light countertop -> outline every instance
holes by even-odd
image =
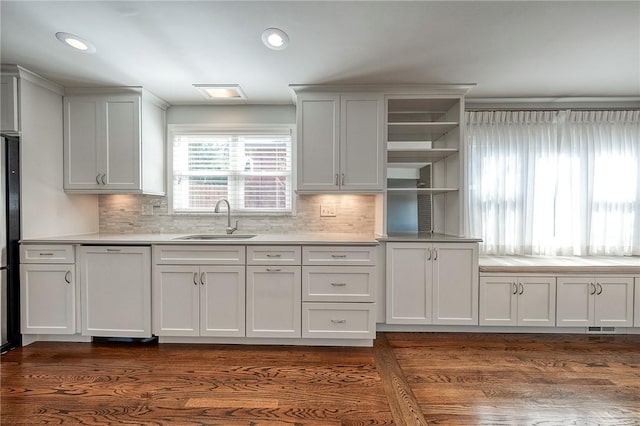
[[[481,256],[479,260],[480,272],[485,274],[490,273],[606,273],[640,274],[640,256],[516,256]]]
[[[427,232],[425,233],[390,233],[385,237],[380,237],[378,241],[393,242],[481,242],[482,240],[478,238],[468,237],[462,237],[444,234]]]
[[[349,244],[368,245],[377,245],[376,235],[370,234],[322,233],[257,234],[254,238],[239,239],[191,240],[178,239],[189,235],[196,235],[200,233],[194,233],[165,234],[161,233],[153,234],[119,234],[97,233],[39,238],[31,238],[23,239],[21,243],[47,244],[56,243],[78,244],[125,245],[172,244],[214,244],[265,245],[306,244],[325,245],[345,245]],[[237,234],[246,234],[240,232]]]

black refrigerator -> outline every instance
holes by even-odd
[[[0,282],[0,352],[4,352],[10,349],[21,345],[20,322],[20,283],[19,260],[20,218],[19,137],[2,134],[0,138],[0,270],[1,277]]]

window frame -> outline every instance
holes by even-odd
[[[265,135],[272,134],[276,135],[289,134],[291,138],[291,178],[290,211],[275,211],[271,210],[261,211],[250,211],[233,210],[234,216],[292,216],[296,214],[296,186],[297,182],[296,175],[296,127],[292,124],[224,124],[168,124],[167,129],[166,160],[165,182],[167,190],[168,214],[175,216],[210,216],[217,215],[213,210],[209,211],[186,211],[174,209],[173,166],[173,147],[176,134],[189,135],[227,134],[231,133]]]

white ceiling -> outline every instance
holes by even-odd
[[[18,64],[65,86],[143,86],[172,104],[210,103],[191,85],[195,83],[239,83],[249,99],[244,103],[291,103],[289,84],[416,83],[476,83],[468,97],[523,97],[640,96],[640,1],[535,2],[521,1],[354,1],[254,1],[122,1],[1,1],[1,62]],[[59,31],[73,33],[92,41],[98,50],[94,55],[81,54],[60,43],[54,36]],[[285,30],[291,39],[288,49],[274,52],[261,44],[261,32],[271,26]]]

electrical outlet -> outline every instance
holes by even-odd
[[[320,216],[323,217],[335,217],[337,209],[335,205],[321,205],[320,210]]]

